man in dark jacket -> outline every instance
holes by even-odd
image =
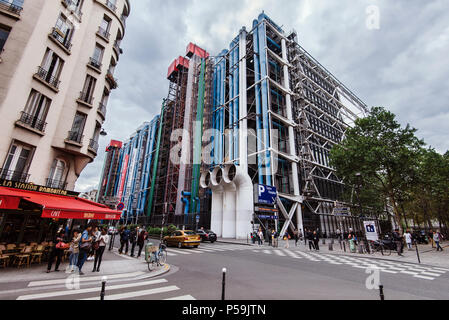
[[[131,257],[134,257],[134,251],[136,246],[138,233],[139,229],[138,227],[137,230],[134,228],[133,228],[130,233],[130,238],[129,238],[131,246]]]
[[[312,237],[316,252],[317,251],[319,251],[319,235],[317,231],[314,231],[312,235]]]
[[[305,234],[306,232],[306,237],[308,241],[309,245],[309,250],[315,249],[313,234],[311,231],[312,230],[306,229]]]
[[[126,255],[128,252],[129,244],[129,240],[130,232],[127,228],[123,227],[120,233],[120,238],[121,246],[119,250],[119,253],[122,254],[124,247],[126,247],[125,252]]]
[[[401,251],[402,253],[402,246],[403,244],[402,237],[399,232],[399,229],[395,229],[395,231],[393,233],[393,241],[394,241],[396,245],[396,249],[399,256],[402,256]]]
[[[143,228],[138,235],[137,238],[137,242],[138,248],[139,246],[137,258],[139,258],[141,255],[142,248],[143,248],[145,244],[145,240],[147,239],[147,233]]]

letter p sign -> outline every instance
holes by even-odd
[[[265,192],[265,187],[263,185],[259,185],[259,197],[263,195],[261,194]]]

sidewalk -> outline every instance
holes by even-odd
[[[100,268],[100,272],[92,272],[94,261],[86,261],[82,269],[85,275],[80,277],[99,277],[130,273],[128,274],[146,278],[152,278],[168,272],[171,266],[161,267],[156,270],[149,272],[147,264],[145,260],[133,258],[127,256],[119,255],[116,249],[112,252],[105,250]],[[64,272],[68,266],[68,261],[61,263],[59,268],[60,272],[54,272],[55,264],[53,262],[52,273],[46,273],[47,267],[47,263],[43,263],[39,265],[33,265],[29,268],[21,268],[9,267],[5,269],[0,269],[0,283],[8,283],[25,281],[50,280],[64,279],[74,274]]]
[[[348,243],[346,243],[346,253],[343,247],[341,249],[337,240],[334,240],[333,251],[329,251],[329,244],[331,243],[331,239],[326,239],[325,245],[320,239],[320,253],[340,255],[346,255],[369,258],[390,260],[394,261],[403,262],[414,263],[418,264],[418,260],[415,246],[410,252],[407,248],[404,248],[403,256],[398,256],[396,252],[392,251],[390,256],[383,256],[379,253],[373,254],[368,254],[350,253]],[[440,267],[449,268],[449,243],[446,242],[442,244],[444,251],[440,252],[436,252],[436,249],[432,249],[432,245],[419,245],[418,247],[421,264]],[[218,238],[216,242],[223,243],[245,245],[259,247],[258,245],[246,240],[239,240]],[[309,247],[304,242],[298,241],[298,246],[295,248],[295,241],[290,239],[289,244],[290,249],[298,249],[304,252],[309,252]],[[284,249],[285,241],[279,239],[278,248],[280,249]],[[268,247],[267,241],[263,246]]]

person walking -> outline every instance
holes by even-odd
[[[258,242],[259,246],[262,245],[263,245],[263,233],[262,229],[259,229],[257,236],[258,236]]]
[[[143,229],[142,229],[139,234],[137,239],[137,243],[139,250],[138,248],[138,253],[137,257],[138,259],[141,255],[141,253],[145,243],[145,241],[148,237],[147,232]]]
[[[93,261],[94,259],[95,252],[98,247],[98,243],[96,246],[95,243],[99,241],[98,240],[101,235],[101,233],[98,227],[96,226],[97,227],[93,228],[93,236],[91,249],[88,255],[87,260],[88,261]]]
[[[91,249],[92,245],[93,238],[92,231],[92,226],[88,225],[86,229],[83,231],[80,242],[79,251],[79,255],[77,267],[78,267],[78,271],[80,275],[84,275],[83,271],[82,273],[82,268],[84,264]]]
[[[294,233],[295,246],[296,248],[299,240],[299,234],[298,230],[295,230]]]
[[[313,234],[312,238],[313,240],[314,246],[316,251],[319,251],[319,235],[317,231],[314,231]]]
[[[433,233],[433,240],[435,243],[435,245],[438,253],[438,251],[443,251],[443,249],[440,245],[440,241],[441,242],[443,237],[442,236],[439,229],[437,231]]]
[[[393,241],[394,241],[396,245],[396,249],[398,254],[398,256],[403,256],[401,252],[402,250],[403,239],[399,232],[399,229],[395,229],[395,230],[393,233]]]
[[[98,248],[95,251],[95,255],[94,266],[92,272],[100,272],[100,266],[102,261],[102,257],[104,253],[106,247],[109,242],[110,238],[105,229],[102,229],[101,233],[98,239],[97,240],[98,244]]]
[[[313,248],[315,251],[315,248],[313,234],[309,229],[306,229],[306,237],[308,241],[309,247],[309,249],[311,252]]]
[[[283,238],[285,242],[285,243],[284,247],[287,248],[289,248],[289,242],[290,236],[288,232],[289,231],[286,231]]]
[[[267,241],[270,247],[271,245],[272,247],[272,230],[270,227],[267,232]]]
[[[129,253],[128,252],[129,244],[129,238],[130,232],[127,228],[123,227],[122,228],[120,234],[120,240],[121,246],[119,250],[120,255],[121,254],[123,253],[123,249],[125,249],[125,254]]]
[[[131,246],[131,252],[130,257],[134,257],[134,251],[136,246],[138,233],[138,228],[136,229],[133,228],[130,233],[129,239]]]
[[[410,230],[406,230],[406,231],[403,236],[405,240],[409,251],[412,250],[412,246],[413,238],[411,232],[410,234]]]
[[[47,273],[51,272],[52,265],[56,257],[56,259],[55,272],[59,272],[59,268],[64,250],[65,249],[65,245],[64,241],[65,231],[61,229],[56,235],[53,241],[49,258],[47,269]]]
[[[71,269],[71,273],[75,271],[75,266],[76,266],[78,262],[79,252],[79,243],[81,238],[81,234],[78,230],[74,230],[72,239],[70,245],[70,250],[69,248],[70,253],[69,260],[69,268]]]

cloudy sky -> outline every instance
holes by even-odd
[[[131,14],[127,22],[127,30],[122,45],[124,52],[120,59],[116,73],[119,83],[119,89],[114,91],[108,104],[108,113],[105,126],[108,136],[101,138],[99,154],[95,161],[87,166],[77,183],[76,190],[81,192],[96,188],[102,167],[105,147],[111,139],[126,140],[142,122],[151,120],[159,112],[162,99],[166,97],[168,92],[167,67],[178,55],[184,55],[187,44],[193,42],[204,48],[214,55],[227,48],[242,26],[249,27],[262,10],[287,32],[293,29],[297,31],[300,44],[369,106],[383,106],[395,113],[402,124],[409,123],[418,130],[418,136],[442,153],[449,149],[449,1],[444,0],[229,0],[131,0]],[[377,10],[379,14],[378,24],[375,19]]]

